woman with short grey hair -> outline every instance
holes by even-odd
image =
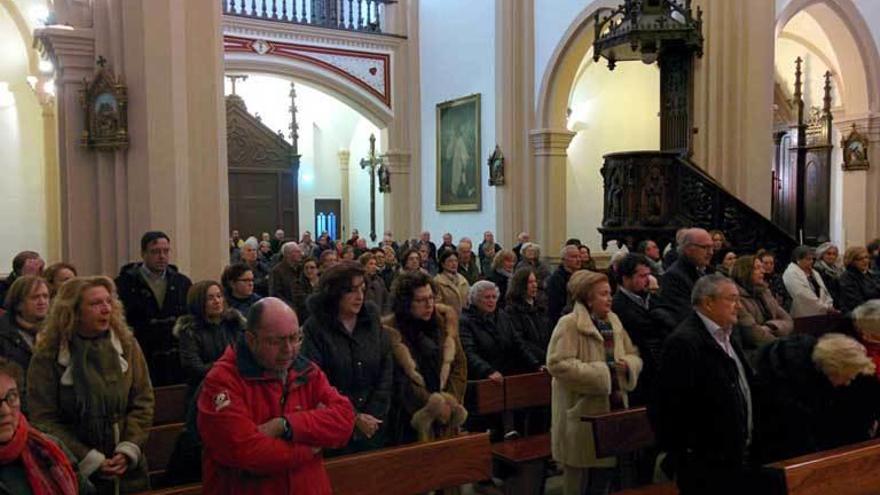
[[[521,337],[515,330],[506,313],[496,310],[500,291],[492,281],[477,281],[469,290],[469,306],[461,312],[460,331],[461,342],[467,358],[469,379],[476,380],[488,378],[499,382],[507,375],[538,370],[542,364],[536,362],[526,351],[526,346]]]
[[[813,270],[815,255],[813,249],[807,246],[798,246],[793,250],[791,263],[786,269],[783,275],[783,280],[786,289],[792,299],[790,314],[794,318],[827,314],[836,312],[833,299],[819,274]]]

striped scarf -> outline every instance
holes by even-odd
[[[613,328],[610,322],[598,318],[593,316],[592,321],[602,337],[605,353],[605,361],[609,368],[611,376],[611,383],[610,406],[612,410],[622,409],[625,407],[624,394],[621,384],[626,380],[627,368],[617,363],[614,353],[615,342]]]

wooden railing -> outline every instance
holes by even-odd
[[[604,213],[602,225],[599,229],[605,246],[611,239],[627,245],[632,250],[641,240],[652,239],[662,247],[673,239],[677,229],[684,227],[697,227],[722,230],[731,244],[740,253],[754,253],[762,247],[777,253],[777,267],[784,269],[792,249],[797,245],[794,238],[726,189],[718,182],[679,153],[663,151],[616,152],[604,156],[604,166],[601,171],[604,181]]]
[[[224,14],[242,17],[354,31],[377,33],[383,33],[387,4],[396,3],[396,0],[220,0]]]

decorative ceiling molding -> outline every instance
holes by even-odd
[[[328,71],[336,74],[351,82],[374,96],[386,106],[391,109],[391,54],[386,52],[356,50],[329,45],[319,46],[268,39],[260,37],[249,37],[235,36],[227,34],[224,38],[224,52],[229,53],[252,53],[259,56],[288,58],[316,65]]]

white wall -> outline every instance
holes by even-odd
[[[0,149],[2,153],[0,160],[0,230],[4,239],[0,246],[0,274],[11,271],[11,261],[17,252],[24,250],[33,250],[45,254],[47,247],[45,193],[44,145],[42,123],[42,110],[26,81],[28,74],[28,51],[32,49],[23,42],[15,25],[5,9],[0,8],[0,81],[6,89],[0,88]]]
[[[494,61],[495,19],[494,2],[486,0],[450,0],[441,2],[421,2],[419,8],[421,93],[422,225],[437,239],[448,230],[457,239],[463,236],[480,239],[484,230],[495,230],[495,210],[494,191],[488,185],[485,162],[495,145],[495,78]],[[482,208],[477,212],[437,212],[436,207],[436,104],[475,93],[481,93],[481,152],[478,163],[481,168]]]
[[[362,234],[369,232],[369,180],[362,178],[367,174],[359,168],[360,159],[366,156],[369,149],[369,135],[373,133],[379,136],[379,129],[355,110],[325,92],[296,80],[297,121],[299,125],[299,151],[302,156],[299,177],[299,220],[300,230],[315,231],[314,210],[314,199],[342,199],[341,174],[338,155],[339,150],[350,150],[349,190],[351,203],[349,227],[342,234],[347,238],[351,227],[359,229]],[[281,129],[288,140],[290,79],[260,74],[250,74],[246,81],[237,83],[237,94],[243,98],[250,113],[259,115],[265,125],[274,130]],[[381,200],[377,202],[377,232],[381,233],[383,228]],[[231,94],[231,84],[226,80],[226,94]]]
[[[600,172],[603,162],[603,155],[611,152],[659,149],[659,72],[657,64],[649,66],[638,62],[619,63],[613,72],[603,63],[592,63],[590,51],[587,56],[588,61],[580,70],[573,88],[569,106],[571,113],[568,122],[569,130],[577,133],[568,148],[567,187],[567,237],[578,237],[594,250],[601,250],[601,237],[597,230],[601,223],[603,212],[603,182]]]
[[[541,88],[541,82],[548,68],[548,64],[557,46],[573,22],[584,9],[600,2],[586,2],[582,0],[534,0],[535,36],[534,58],[535,78],[534,90],[537,95]]]

